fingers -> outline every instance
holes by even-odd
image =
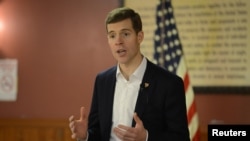
[[[136,139],[137,133],[139,133],[135,130],[138,130],[134,128],[129,126],[121,125],[121,124],[117,126],[119,127],[115,127],[113,131],[114,131],[115,134],[120,140],[125,141],[125,140],[128,141],[135,141]]]
[[[74,116],[72,116],[74,115],[70,116],[69,121],[69,126],[71,130],[72,131],[73,131],[74,125]]]
[[[78,135],[77,136],[78,132],[77,134],[77,128],[78,128],[76,124],[78,124],[78,122],[85,118],[86,114],[85,116],[85,109],[86,108],[82,107],[80,109],[80,119],[78,120],[77,121],[73,115],[72,114],[69,118],[69,127],[72,133],[71,137],[72,139],[76,139]]]
[[[85,109],[86,108],[82,107],[80,109],[80,120],[84,120],[86,117]]]
[[[74,132],[75,122],[76,121],[70,121],[69,125],[69,129],[70,128],[72,132]]]
[[[76,134],[74,133],[72,133],[71,137],[72,139],[76,139]]]
[[[71,133],[71,138],[74,139],[85,139],[87,135],[87,119],[86,112],[84,107],[81,107],[80,110],[80,117],[77,121],[73,115],[69,117],[69,127],[71,131],[72,135]]]
[[[123,125],[117,125],[119,126],[114,128],[114,132],[118,138],[122,139],[122,140],[126,139],[124,138],[128,136],[128,132],[127,131],[128,129],[129,128]]]
[[[138,140],[142,141],[146,140],[147,134],[147,133],[146,129],[145,129],[142,121],[137,114],[138,113],[134,113],[133,117],[136,123],[135,127],[126,126],[121,124],[119,124],[117,128],[116,126],[113,131],[114,131],[115,135],[121,140],[126,141],[124,140],[129,141],[133,141]]]
[[[130,129],[131,127],[120,124],[117,126],[117,130],[118,129],[121,131],[126,131]]]
[[[74,139],[76,138],[75,129],[75,122],[73,114],[71,117],[70,115],[69,122],[69,127],[72,133],[71,138]]]
[[[133,117],[136,123],[136,127],[134,128],[143,127],[143,123],[139,117],[138,117],[137,113],[134,113]],[[119,123],[118,127],[121,131],[122,130],[126,131],[132,129],[131,127],[120,124]]]
[[[115,130],[114,131],[115,134],[120,140],[125,141],[125,140],[128,141],[134,141],[134,136],[130,136],[132,135],[128,132],[120,129],[115,128],[117,129]]]
[[[74,116],[72,114],[69,118],[69,122],[74,121]]]

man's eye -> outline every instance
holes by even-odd
[[[125,37],[130,35],[128,34],[130,33],[123,33],[123,37],[124,35]]]
[[[113,39],[114,37],[115,39],[115,35],[109,35],[108,37]]]

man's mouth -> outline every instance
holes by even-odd
[[[125,53],[127,51],[123,49],[121,49],[117,51],[118,54]]]

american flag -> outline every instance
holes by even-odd
[[[158,6],[157,4],[156,18],[156,22],[157,28],[155,32],[154,44],[155,48],[154,59],[155,63],[176,74],[181,77],[184,81],[186,97],[187,113],[189,128],[190,136],[190,140],[193,141],[198,141],[200,140],[199,133],[199,126],[198,115],[196,109],[194,93],[192,86],[191,87],[189,76],[185,62],[184,55],[181,43],[179,39],[178,31],[175,22],[171,0],[160,0]]]

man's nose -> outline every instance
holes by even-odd
[[[117,36],[115,40],[115,44],[119,45],[122,44],[123,44],[123,40],[122,36],[118,35],[120,36]]]

